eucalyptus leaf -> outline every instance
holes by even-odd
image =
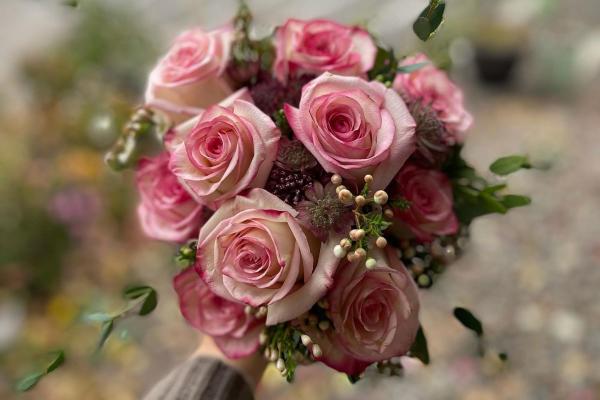
[[[507,212],[507,208],[503,205],[501,201],[492,195],[482,191],[479,195],[482,200],[489,211],[497,213],[504,214]]]
[[[468,329],[472,330],[480,338],[484,333],[482,324],[479,320],[472,312],[465,308],[459,307],[455,307],[453,313],[456,319],[464,326]]]
[[[157,293],[153,288],[147,295],[141,306],[139,313],[140,316],[144,316],[150,314],[156,307],[158,302],[157,297]]]
[[[427,18],[423,17],[418,17],[416,21],[414,22],[413,26],[413,30],[418,37],[423,41],[427,41],[430,37],[432,33],[432,26],[430,22]]]
[[[100,337],[97,346],[97,351],[101,350],[104,346],[109,337],[113,330],[114,325],[114,321],[110,320],[103,323],[102,325]]]
[[[41,372],[37,372],[28,375],[19,380],[16,384],[15,389],[20,392],[24,392],[29,390],[33,388],[46,373]]]
[[[431,63],[425,62],[421,62],[423,63],[417,63],[408,65],[400,66],[397,68],[397,72],[400,73],[411,73],[416,71],[430,64]]]
[[[83,317],[84,321],[91,322],[102,322],[110,320],[114,318],[112,315],[105,313],[99,312],[97,313],[89,313],[84,315]]]
[[[517,171],[521,169],[530,169],[531,165],[527,156],[517,155],[502,157],[493,162],[490,166],[490,171],[497,175],[504,176],[512,173]]]
[[[132,286],[124,290],[123,294],[124,298],[131,300],[133,300],[141,297],[146,295],[152,291],[154,290],[154,289],[148,286]]]
[[[64,364],[65,358],[65,354],[63,350],[58,350],[60,351],[54,352],[55,356],[54,358],[47,367],[46,370],[46,374],[53,372],[55,370],[63,364]]]
[[[528,196],[518,195],[509,194],[509,195],[504,196],[502,200],[502,204],[508,209],[513,208],[525,206],[531,204],[531,200]]]
[[[422,326],[419,326],[415,340],[410,349],[411,356],[415,357],[426,365],[430,363],[430,356],[429,354],[427,340],[423,330]]]

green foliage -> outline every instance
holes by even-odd
[[[280,130],[282,135],[288,137],[289,139],[293,139],[294,135],[292,130],[288,122],[283,109],[278,109],[280,110],[276,111],[273,117],[276,125]]]
[[[297,354],[299,353],[303,358],[309,358],[309,349],[303,345],[300,338],[302,333],[287,323],[283,323],[266,327],[267,341],[265,345],[267,348],[278,349],[279,353],[279,357],[283,360],[286,372],[285,376],[288,383],[293,381],[298,362]]]
[[[397,73],[404,73],[408,74],[416,71],[430,64],[427,62],[421,62],[423,63],[419,63],[408,65],[398,66],[397,71]]]
[[[111,313],[91,313],[84,316],[84,320],[91,322],[101,322],[102,324],[96,352],[100,352],[114,330],[118,320],[122,319],[134,313],[140,316],[145,316],[153,312],[157,306],[158,302],[158,296],[156,290],[149,286],[141,285],[139,286],[130,286],[123,291],[123,297],[128,301],[127,305],[117,312]]]
[[[444,21],[445,2],[442,0],[430,0],[430,4],[423,10],[413,25],[413,30],[418,37],[423,41],[427,41],[433,36]]]
[[[393,82],[398,68],[398,59],[396,58],[393,48],[387,49],[382,46],[378,46],[375,61],[372,69],[368,73],[369,80],[377,80],[381,82]]]
[[[460,155],[461,147],[456,147],[450,160],[446,166],[445,171],[452,181],[454,196],[454,209],[461,223],[467,226],[477,217],[494,213],[504,214],[510,209],[527,205],[531,203],[531,199],[526,196],[511,194],[503,195],[498,193],[507,187],[503,184],[491,184],[477,173],[475,169],[466,163],[466,162]]]
[[[484,333],[482,324],[478,318],[474,316],[472,312],[465,308],[460,307],[456,307],[453,311],[455,317],[461,324],[475,333],[480,338]]]
[[[189,267],[194,264],[196,258],[197,244],[197,240],[192,240],[185,244],[180,247],[175,258],[177,265],[183,269]]]
[[[498,175],[505,176],[517,171],[521,169],[528,169],[532,168],[532,167],[527,156],[517,155],[502,157],[493,162],[490,166],[490,171]]]
[[[419,326],[415,340],[411,347],[410,351],[410,355],[418,359],[426,365],[430,363],[430,356],[429,354],[427,340],[422,326]]]
[[[37,371],[29,374],[19,380],[15,385],[15,389],[20,392],[24,392],[29,390],[33,388],[38,383],[40,379],[54,371],[65,363],[65,354],[63,350],[59,350],[51,353],[52,358],[48,365],[41,371]]]

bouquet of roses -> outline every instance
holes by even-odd
[[[528,204],[528,197],[501,194],[506,185],[481,178],[459,155],[473,117],[464,109],[462,91],[422,53],[400,59],[382,45],[367,30],[322,19],[306,21],[291,19],[260,41],[250,36],[251,15],[243,5],[231,24],[211,32],[196,28],[181,33],[149,75],[144,106],[135,112],[106,160],[116,168],[135,166],[140,200],[138,212],[143,230],[150,238],[181,244],[177,257],[183,267],[173,282],[183,317],[196,329],[212,337],[226,356],[237,359],[260,351],[290,381],[298,364],[319,361],[355,379],[372,363],[388,373],[399,374],[406,356],[428,362],[425,336],[419,322],[419,288],[429,288],[465,246],[470,222],[476,217]],[[491,169],[499,176],[530,166],[525,156],[510,156],[495,161]],[[465,325],[478,331],[476,318],[463,308],[454,312]],[[139,157],[158,136],[161,150],[152,156]]]

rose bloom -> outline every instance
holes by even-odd
[[[407,101],[418,101],[431,107],[436,113],[438,118],[444,125],[447,135],[445,139],[448,145],[464,142],[466,132],[472,124],[474,118],[464,109],[463,95],[462,90],[453,83],[445,72],[435,67],[424,54],[418,54],[402,61],[400,65],[404,66],[422,63],[428,64],[411,73],[398,73],[393,83],[393,88],[405,97]]]
[[[206,33],[201,29],[197,28],[185,31],[176,38],[171,48],[150,73],[145,97],[146,105],[165,113],[173,122],[178,123],[197,114],[200,110],[210,105],[217,103],[232,93],[232,89],[223,75],[230,58],[230,51],[234,32],[232,27],[226,27]]]
[[[318,360],[339,371],[354,376],[359,374],[372,363],[405,355],[412,345],[419,327],[419,303],[418,292],[413,280],[393,249],[389,246],[383,250],[376,248],[370,250],[371,254],[377,261],[376,267],[372,270],[365,269],[364,261],[350,263],[346,261],[338,268],[334,285],[326,298],[329,303],[330,318],[333,326],[325,331],[313,328],[305,332],[322,348],[323,356]]]
[[[402,198],[408,201],[410,205],[406,211],[399,208],[394,209],[395,218],[407,225],[414,235],[421,240],[432,241],[435,235],[446,235],[456,233],[460,227],[453,209],[453,197],[451,184],[447,176],[438,170],[428,169],[423,169],[414,165],[406,165],[395,178],[390,192],[392,199]]]
[[[178,296],[180,311],[189,324],[200,331],[213,337],[215,343],[228,358],[238,358],[247,356],[255,352],[259,347],[259,335],[264,327],[264,319],[258,319],[254,316],[246,314],[244,310],[245,305],[240,303],[227,300],[214,294],[199,276],[193,267],[189,267],[178,274],[173,280],[173,284]]]
[[[222,205],[206,223],[200,231],[197,248],[197,271],[214,292],[225,298],[258,307],[267,306],[267,326],[292,319],[309,310],[326,292],[332,283],[332,278],[339,261],[333,254],[333,247],[340,237],[333,237],[323,244],[296,221],[297,211],[275,196],[262,189],[252,189],[244,195],[238,196]]]
[[[415,148],[415,122],[403,101],[397,93],[378,82],[371,82],[355,77],[345,77],[325,73],[306,85],[303,89],[299,109],[286,104],[284,109],[288,121],[296,136],[315,157],[327,172],[336,173],[354,182],[361,182],[365,174],[372,174],[374,178],[373,188],[382,189],[388,184]]]
[[[281,134],[271,119],[251,103],[243,100],[233,100],[229,106],[216,105],[209,108],[193,119],[177,127],[170,145],[173,149],[169,167],[198,202],[214,209],[226,200],[233,197],[244,189],[264,186],[266,182],[277,153],[278,145]]]
[[[141,198],[137,210],[143,231],[148,236],[155,239],[173,242],[182,242],[195,236],[203,221],[203,207],[194,200],[186,191],[168,167],[169,159],[168,153],[164,152],[155,157],[142,159],[137,166],[136,175],[136,184]]]
[[[377,49],[368,32],[360,28],[341,25],[332,21],[319,19],[320,20],[303,21],[295,19],[289,19],[285,24],[277,29],[274,41],[276,52],[276,58],[274,64],[274,74],[281,82],[287,82],[288,75],[303,73],[319,73],[327,71],[345,75],[362,75],[372,68],[375,60]]]

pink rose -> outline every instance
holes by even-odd
[[[365,174],[372,174],[374,178],[373,188],[385,188],[415,148],[414,138],[415,122],[405,104],[397,93],[378,82],[369,82],[357,77],[345,77],[325,73],[304,86],[298,110],[286,103],[285,112],[288,121],[296,136],[315,157],[327,172],[340,174],[344,178],[357,182],[361,182]]]
[[[143,159],[139,162],[136,173],[136,182],[140,197],[140,203],[137,210],[143,231],[148,236],[155,239],[173,242],[182,242],[196,235],[202,223],[203,207],[192,198],[181,185],[168,167],[169,154],[165,152],[155,157]]]
[[[275,36],[276,59],[274,63],[274,74],[281,82],[287,82],[289,75],[305,72],[318,74],[327,71],[345,75],[362,75],[372,68],[375,60],[377,49],[368,32],[357,27],[344,26],[329,20],[321,20],[302,21],[295,19],[289,19],[285,24],[277,29]]]
[[[409,101],[418,101],[431,107],[444,125],[447,132],[446,143],[450,145],[463,142],[465,138],[465,132],[472,126],[473,118],[464,108],[462,91],[449,78],[445,72],[436,68],[424,54],[418,54],[402,61],[400,65],[406,66],[421,63],[428,63],[428,64],[411,73],[398,73],[392,86]]]
[[[393,249],[388,246],[384,251],[376,248],[370,250],[371,254],[378,262],[374,270],[365,269],[364,262],[346,262],[338,268],[333,289],[327,294],[332,328],[325,331],[315,329],[307,332],[313,341],[321,347],[324,355],[318,360],[339,371],[352,375],[358,375],[371,363],[405,355],[413,344],[419,325],[419,300],[416,286]]]
[[[391,199],[402,198],[408,201],[410,205],[407,210],[395,208],[395,218],[405,223],[414,234],[421,240],[432,241],[435,235],[446,235],[456,233],[460,227],[453,209],[453,197],[451,184],[447,176],[438,170],[428,169],[423,169],[413,165],[406,165],[395,178],[391,191]]]
[[[230,50],[234,32],[232,27],[226,27],[210,32],[205,32],[198,28],[183,32],[175,40],[170,50],[159,62],[150,74],[145,97],[147,105],[164,112],[176,123],[180,122],[195,115],[203,108],[217,103],[233,92],[223,75],[230,58]]]
[[[332,238],[324,244],[303,228],[296,219],[298,212],[275,196],[262,189],[254,189],[242,196],[238,196],[222,205],[206,223],[200,231],[197,248],[197,270],[214,292],[225,298],[245,303],[255,307],[267,306],[267,326],[292,319],[307,311],[324,295],[331,284],[338,261],[333,254],[333,247],[340,238]]]
[[[180,181],[200,203],[214,209],[224,202],[247,188],[261,187],[265,185],[277,152],[278,144],[281,134],[271,119],[252,104],[243,100],[233,100],[229,106],[212,106],[195,118],[175,128],[175,136],[169,145],[173,150],[169,166]]]
[[[173,284],[178,296],[181,313],[190,325],[202,332],[213,337],[215,343],[228,358],[240,358],[254,353],[259,347],[259,335],[264,326],[264,321],[245,313],[243,304],[224,299],[213,293],[201,279],[194,268],[190,267],[179,273],[173,280]]]

